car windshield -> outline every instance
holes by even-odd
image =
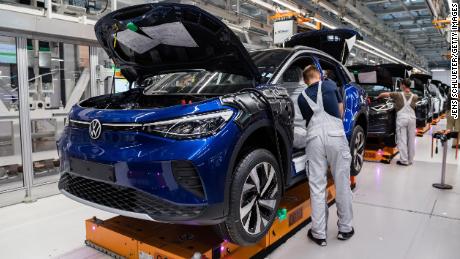
[[[252,86],[252,80],[246,77],[239,75],[217,72],[212,72],[204,70],[195,70],[189,71],[171,73],[153,76],[145,79],[139,87],[145,87],[144,94],[148,95],[159,94],[200,94],[207,95],[232,93]],[[290,50],[280,49],[275,49],[271,50],[250,52],[251,57],[261,73],[261,83],[266,83],[273,75],[276,70],[287,56],[290,54]]]
[[[261,75],[261,83],[267,83],[271,79],[274,74],[276,70],[281,64],[289,55],[291,51],[287,49],[273,49],[271,50],[266,50],[256,51],[250,52],[250,55],[255,64],[258,68]]]
[[[148,95],[157,94],[201,94],[205,95],[222,94],[236,92],[240,90],[251,86],[251,79],[244,77],[245,76],[216,72],[211,72],[203,70],[197,70],[199,71],[178,72],[159,75],[145,79],[141,86],[145,88],[144,94]]]
[[[392,90],[391,88],[386,86],[375,84],[361,84],[361,85],[366,92],[370,97],[375,97],[379,95],[380,93],[385,92],[391,92]]]

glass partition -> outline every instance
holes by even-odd
[[[27,44],[29,87],[29,98],[31,125],[32,151],[34,174],[34,184],[57,181],[59,164],[56,143],[64,127],[64,121],[72,106],[81,100],[90,97],[90,79],[89,46],[85,46],[56,42],[41,41],[34,39],[27,39]]]
[[[51,10],[53,14],[64,15],[77,18],[80,17],[85,16],[89,19],[97,20],[98,19],[112,10],[111,1],[112,0],[60,0],[51,0]],[[48,7],[48,0],[0,0],[0,4],[7,4],[20,7],[30,8],[34,14],[38,15],[42,14],[42,15],[46,14]]]
[[[18,75],[17,64],[16,45],[15,38],[11,37],[0,36],[0,192],[17,188],[23,186],[22,156],[21,153],[21,139],[19,125]]]
[[[154,1],[144,0],[117,0],[117,9],[120,9],[129,6],[143,4],[147,3],[151,3]]]
[[[113,90],[115,92],[121,88],[123,88],[126,83],[123,79],[120,73],[115,74],[113,61],[109,58],[105,51],[101,48],[97,48],[98,63],[97,74],[97,95],[108,94]],[[117,77],[114,82],[114,76]]]

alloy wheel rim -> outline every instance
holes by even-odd
[[[243,189],[240,200],[240,220],[246,232],[252,235],[257,235],[265,230],[274,216],[278,197],[278,180],[276,176],[275,168],[269,162],[263,162],[258,164],[252,169],[247,177],[243,186]]]
[[[356,138],[354,145],[354,151],[353,149],[354,155],[354,167],[356,171],[359,171],[361,168],[363,163],[364,157],[364,135],[362,132],[358,132]]]

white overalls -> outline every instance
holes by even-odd
[[[399,150],[400,156],[400,162],[404,164],[412,164],[415,152],[416,125],[416,118],[415,111],[411,106],[413,95],[411,92],[409,100],[407,100],[403,92],[401,92],[402,97],[404,101],[404,105],[402,109],[397,112],[396,128],[397,140],[397,145]]]
[[[317,99],[316,103],[308,97],[305,91],[301,93],[307,101],[313,112],[313,115],[307,126],[306,149],[307,159],[306,170],[309,181],[312,213],[312,233],[315,238],[326,239],[328,213],[326,188],[327,186],[327,174],[328,166],[330,166],[336,189],[336,201],[338,217],[338,227],[340,232],[348,232],[352,231],[352,220],[353,216],[352,205],[352,193],[350,187],[350,171],[351,157],[348,142],[346,138],[342,120],[330,115],[324,110],[321,86],[322,82],[320,81],[318,86]]]

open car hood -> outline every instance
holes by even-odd
[[[442,87],[442,83],[443,84],[441,81],[437,80],[431,80],[431,83],[437,86],[435,87]]]
[[[432,78],[432,76],[431,75],[423,74],[412,74],[410,77],[410,79],[414,81],[413,86],[413,88],[417,89],[421,91],[425,91],[426,88],[428,88],[429,82]]]
[[[400,64],[392,63],[388,64],[381,64],[377,66],[379,66],[386,69],[390,73],[392,77],[406,78],[410,77],[410,72],[413,68],[412,66]]]
[[[426,74],[412,74],[410,77],[410,79],[417,79],[419,80],[424,84],[428,85],[430,79],[431,81],[432,77],[433,76]]]
[[[359,84],[378,84],[386,86],[393,90],[394,90],[393,80],[392,79],[392,75],[389,70],[383,67],[371,65],[367,65],[361,64],[363,65],[359,65],[347,66],[347,67],[350,72],[354,74],[356,82]]]
[[[356,31],[348,29],[336,29],[332,30],[322,30],[312,31],[301,33],[295,34],[285,42],[285,46],[289,47],[293,47],[301,45],[318,49],[327,53],[343,64],[345,64],[349,56],[350,51],[354,44],[356,40],[362,40],[362,36]]]
[[[242,75],[259,81],[260,75],[257,68],[252,61],[248,53],[238,38],[224,23],[214,16],[196,6],[172,3],[153,3],[133,6],[117,10],[103,17],[96,23],[95,28],[97,39],[107,53],[121,69],[122,74],[130,81],[142,79],[153,75],[171,72],[200,69]]]

